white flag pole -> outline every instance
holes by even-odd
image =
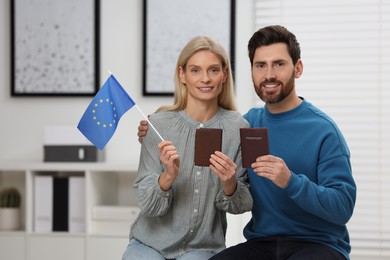
[[[161,140],[164,141],[164,140],[160,134],[158,132],[151,122],[150,122],[148,118],[138,106],[136,103],[135,105],[134,105],[143,116],[147,121],[148,123],[156,133]],[[108,70],[109,74],[112,75],[111,71]]]
[[[138,106],[137,104],[133,105],[138,109],[138,111],[142,114],[149,124],[159,137],[163,142],[165,140],[162,137],[155,128],[151,122],[150,122],[148,118],[142,111]]]

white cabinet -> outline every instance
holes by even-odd
[[[37,235],[32,234],[27,237],[28,243],[28,255],[27,259],[32,260],[54,259],[59,260],[82,260],[86,259],[85,255],[86,238],[82,236],[75,236],[62,234],[60,235],[53,234]]]
[[[119,260],[122,259],[122,255],[126,248],[128,243],[128,239],[123,239],[123,237],[115,236],[110,236],[104,235],[106,236],[91,236],[88,240],[87,251],[88,259],[102,259],[100,260],[107,259],[105,260],[111,259],[115,259]],[[108,247],[111,250],[107,250]]]
[[[26,259],[26,255],[27,249],[26,244],[26,240],[25,236],[23,232],[2,232],[4,233],[0,233],[0,259],[4,260],[13,259]]]
[[[91,260],[102,259],[120,259],[128,243],[128,236],[130,228],[139,211],[133,187],[133,183],[136,177],[137,165],[118,165],[103,163],[0,163],[0,188],[14,186],[20,191],[22,199],[21,206],[20,229],[15,231],[0,231],[0,259],[42,260],[57,259]],[[34,224],[35,208],[34,201],[35,187],[34,180],[35,176],[72,177],[70,176],[84,177],[83,191],[80,202],[84,205],[85,227],[82,232],[56,231],[37,232]]]

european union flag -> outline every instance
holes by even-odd
[[[100,150],[102,150],[114,134],[121,116],[136,104],[113,75],[109,77],[90,103],[79,122],[78,128],[83,134],[89,140]]]

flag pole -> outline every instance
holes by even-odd
[[[153,125],[149,120],[148,118],[142,111],[138,106],[137,104],[133,105],[138,109],[138,111],[142,114],[149,124],[159,137],[162,141],[164,141],[163,137],[160,135]]]
[[[161,136],[153,125],[149,120],[148,118],[138,106],[136,103],[134,105],[147,121],[148,123],[156,133],[161,140],[164,141],[163,137]],[[111,71],[109,69],[108,72],[111,75],[113,75]]]

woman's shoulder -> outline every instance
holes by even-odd
[[[223,109],[222,112],[222,120],[226,121],[227,124],[232,125],[236,125],[242,127],[244,127],[249,126],[248,122],[243,118],[242,114],[241,114],[237,111],[227,110]]]
[[[172,119],[177,118],[177,116],[178,112],[174,111],[159,111],[154,113],[149,116],[149,119],[155,121],[168,120]]]

